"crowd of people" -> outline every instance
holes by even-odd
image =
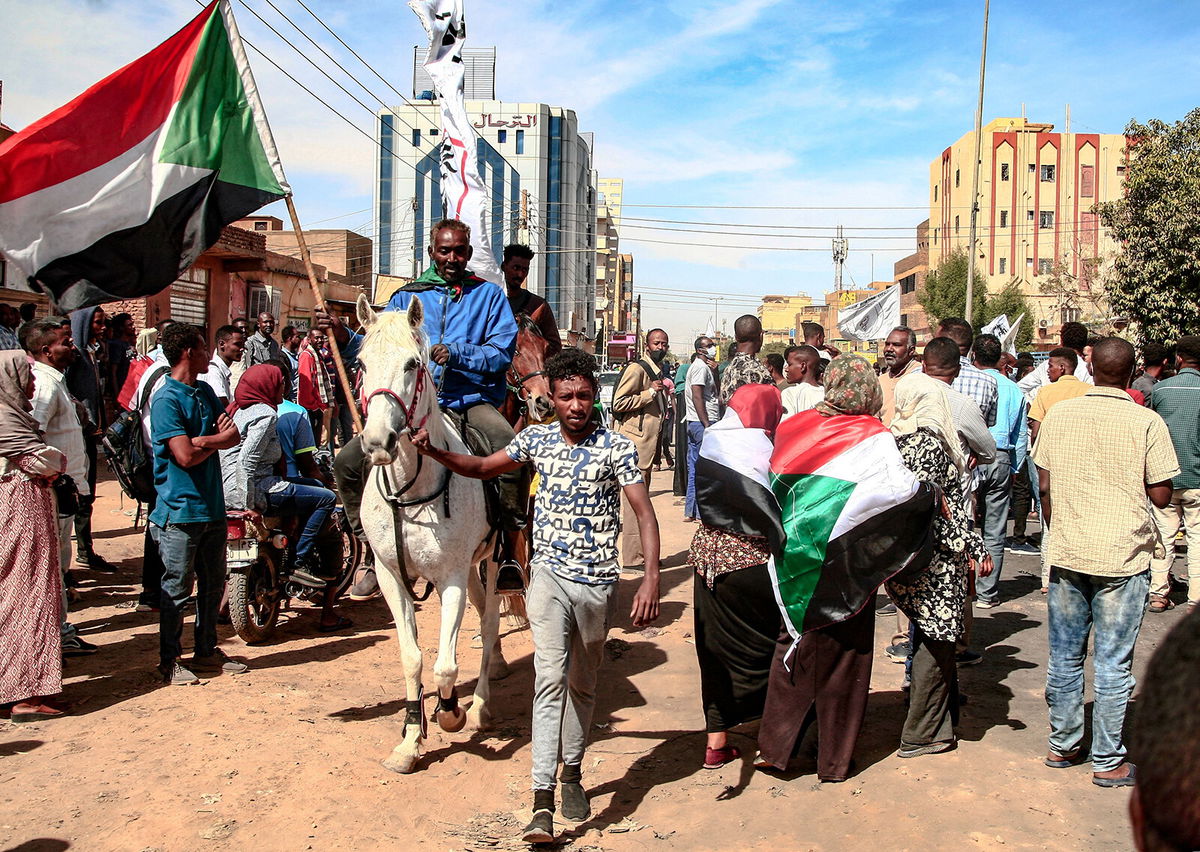
[[[730,730],[759,719],[756,768],[786,770],[810,724],[819,724],[817,778],[834,784],[853,775],[855,742],[866,717],[877,614],[896,620],[886,656],[902,664],[909,711],[896,745],[902,759],[954,750],[961,695],[957,668],[982,661],[971,643],[972,614],[1006,602],[1005,553],[1040,554],[1048,615],[1046,767],[1067,768],[1090,758],[1094,785],[1128,787],[1141,777],[1125,746],[1125,715],[1134,689],[1133,658],[1143,614],[1200,601],[1200,571],[1175,558],[1178,538],[1200,553],[1200,335],[1141,349],[1118,337],[1094,337],[1079,323],[1064,324],[1061,345],[1041,361],[1004,352],[999,339],[946,317],[920,352],[912,329],[897,326],[885,339],[879,366],[827,346],[821,326],[806,323],[803,343],[764,357],[762,323],[750,314],[734,322],[734,344],[721,360],[711,337],[696,337],[691,356],[673,370],[668,333],[658,327],[645,334],[643,356],[623,368],[612,397],[610,429],[596,411],[597,365],[591,355],[561,347],[550,306],[522,287],[533,252],[521,245],[505,251],[506,290],[470,275],[469,230],[451,219],[433,228],[429,270],[394,296],[387,307],[424,317],[437,400],[485,439],[479,456],[458,455],[433,445],[424,429],[410,436],[417,449],[459,475],[500,479],[497,522],[504,534],[496,592],[525,591],[535,651],[533,710],[533,820],[521,836],[533,843],[552,839],[557,787],[564,816],[581,821],[591,813],[581,774],[603,649],[623,568],[642,575],[629,619],[647,626],[659,612],[659,528],[649,491],[654,471],[672,467],[684,521],[695,525],[687,562],[694,571],[695,640],[706,734],[703,768],[715,770],[741,757]],[[269,311],[213,331],[167,320],[139,332],[127,313],[108,318],[101,307],[43,319],[4,305],[0,320],[0,489],[8,521],[0,533],[0,699],[14,723],[61,717],[62,658],[97,652],[69,623],[72,570],[115,571],[95,547],[91,530],[100,440],[121,410],[136,412],[154,472],[136,610],[160,612],[160,678],[176,686],[249,668],[219,648],[227,511],[299,517],[292,578],[325,594],[319,630],[348,628],[315,542],[340,500],[355,535],[367,461],[354,433],[350,405],[327,341],[334,338],[351,368],[362,337],[339,318],[318,310],[310,328],[283,327]],[[555,344],[546,365],[556,418],[518,431],[498,413],[517,336],[516,314],[525,314]],[[1164,821],[1140,790],[1133,822],[1146,836],[1199,839],[1195,809]],[[527,575],[517,542],[528,517],[529,466],[538,473]],[[1085,665],[1091,641],[1094,667],[1090,747],[1085,747]],[[350,594],[361,601],[380,594],[370,563]],[[184,657],[184,614],[194,605],[192,654]],[[1144,731],[1136,741],[1143,756],[1159,753]],[[1194,676],[1160,701],[1195,692]],[[1188,725],[1167,712],[1158,727]],[[1159,656],[1181,654],[1173,637]],[[1197,632],[1195,611],[1179,630]],[[547,496],[579,494],[571,504]]]

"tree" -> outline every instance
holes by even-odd
[[[1125,130],[1132,158],[1127,166],[1122,199],[1097,205],[1102,222],[1121,246],[1106,282],[1106,294],[1114,310],[1136,322],[1143,339],[1174,340],[1183,335],[1200,333],[1200,107],[1172,125],[1155,119],[1143,124],[1131,120]]]
[[[1010,323],[1014,322],[1023,314],[1023,318],[1015,340],[1015,345],[1018,351],[1022,351],[1029,347],[1033,337],[1033,317],[1018,280],[1012,280],[998,292],[988,296],[985,308],[977,325],[980,328],[1002,314],[1006,315]]]
[[[943,258],[938,267],[927,275],[923,289],[918,293],[918,299],[930,319],[931,327],[936,328],[938,322],[948,317],[965,317],[967,266],[967,252],[965,248],[960,248]],[[973,296],[973,322],[977,322],[984,312],[987,297],[985,278],[976,266]]]

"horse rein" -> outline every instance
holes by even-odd
[[[427,368],[422,364],[415,383],[411,402],[406,404],[399,394],[389,388],[379,388],[372,392],[365,398],[362,406],[364,418],[371,400],[377,396],[382,396],[393,401],[398,405],[408,424],[408,431],[410,435],[415,433],[425,426],[429,416],[428,411],[419,421],[413,422],[416,409],[426,385]]]
[[[522,400],[526,400],[528,392],[525,387],[525,383],[534,378],[541,376],[546,376],[546,372],[543,370],[534,371],[518,378],[510,370],[507,377],[508,381],[508,388]]]

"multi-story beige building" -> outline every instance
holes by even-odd
[[[372,240],[355,232],[343,229],[307,229],[303,232],[313,263],[323,265],[332,278],[370,293],[372,285]],[[301,257],[295,231],[284,230],[282,220],[273,216],[252,216],[236,221],[236,226],[264,234],[267,250],[297,258]]]
[[[808,294],[763,296],[757,314],[764,329],[765,339],[773,337],[772,332],[785,332],[792,335],[796,327],[795,318],[798,313],[812,304],[812,298]]]
[[[989,292],[994,292],[1017,280],[1032,307],[1036,345],[1057,341],[1057,331],[1063,322],[1075,319],[1089,320],[1088,313],[1103,313],[1094,291],[1100,266],[1113,255],[1117,245],[1100,225],[1095,204],[1120,198],[1127,159],[1127,140],[1123,134],[1057,133],[1052,124],[1030,122],[1023,118],[997,118],[982,129],[977,265]],[[929,269],[935,269],[944,256],[969,244],[974,133],[967,133],[931,163]],[[1046,283],[1057,271],[1075,293],[1043,292]]]

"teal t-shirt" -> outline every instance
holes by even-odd
[[[158,497],[149,521],[161,527],[171,524],[224,521],[225,509],[220,464],[216,452],[193,468],[183,468],[176,463],[169,452],[168,441],[177,436],[197,437],[215,433],[220,404],[210,386],[202,381],[191,387],[168,376],[151,403],[151,437],[155,485]]]

